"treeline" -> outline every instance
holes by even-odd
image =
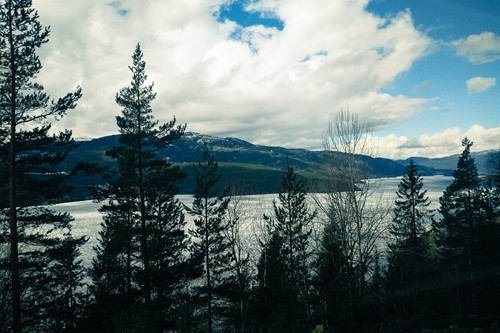
[[[48,41],[49,29],[41,26],[30,0],[0,1],[0,215],[0,332],[181,332],[417,332],[424,328],[459,327],[463,329],[498,330],[500,285],[500,159],[490,177],[480,179],[470,151],[472,142],[465,137],[453,180],[440,199],[439,215],[432,211],[422,178],[411,161],[399,185],[395,202],[388,206],[370,178],[371,167],[358,158],[369,153],[365,125],[352,113],[343,111],[327,131],[326,148],[343,153],[343,162],[325,166],[325,193],[320,196],[310,195],[307,184],[290,165],[284,173],[270,212],[262,216],[257,248],[252,253],[247,247],[242,203],[233,189],[220,186],[220,170],[210,147],[204,144],[199,162],[193,166],[196,179],[193,204],[187,207],[177,200],[178,182],[186,176],[177,167],[158,157],[156,153],[182,136],[187,125],[177,125],[175,119],[162,125],[153,117],[151,104],[156,95],[147,80],[142,51],[138,44],[132,56],[130,85],[120,90],[115,99],[123,113],[115,118],[120,134],[119,145],[106,152],[118,166],[111,169],[83,163],[70,173],[55,172],[74,145],[70,131],[50,135],[50,122],[75,108],[81,94],[80,88],[53,102],[35,79],[42,67],[35,50]],[[101,204],[102,224],[91,267],[83,267],[79,250],[88,238],[72,234],[72,216],[54,211],[50,205],[70,190],[65,181],[81,172],[106,177],[106,185],[91,188],[95,200]],[[337,192],[339,182],[345,190]],[[185,221],[188,213],[194,222]]]

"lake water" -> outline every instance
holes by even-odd
[[[83,261],[86,266],[90,266],[94,252],[93,249],[98,243],[98,233],[100,229],[101,215],[97,209],[102,205],[90,200],[86,201],[72,202],[55,205],[54,209],[58,211],[65,211],[70,213],[74,217],[73,230],[74,236],[86,236],[89,240],[81,249]],[[234,201],[233,204],[237,201],[242,219],[242,232],[245,236],[246,242],[249,252],[256,247],[263,230],[263,214],[271,215],[272,209],[272,201],[278,196],[270,194],[268,195],[255,195],[243,196]],[[448,185],[452,182],[453,178],[442,176],[433,176],[429,177],[424,177],[424,186],[431,201],[430,209],[437,209],[439,206],[439,198]],[[385,178],[376,180],[379,186],[378,191],[383,194],[385,201],[389,204],[393,203],[399,182],[402,177],[395,177],[393,178]],[[178,197],[181,202],[189,206],[192,204],[192,195],[180,195]],[[188,228],[192,225],[192,221],[187,213],[186,218],[188,222]]]

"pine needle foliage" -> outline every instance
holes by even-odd
[[[213,310],[220,299],[218,290],[222,290],[225,281],[224,276],[228,271],[232,260],[231,245],[225,234],[229,227],[229,221],[225,218],[230,200],[227,190],[220,187],[220,179],[221,175],[218,170],[218,164],[208,146],[204,143],[201,162],[194,166],[196,184],[193,205],[185,208],[194,219],[194,227],[188,231],[193,238],[191,249],[193,257],[203,258],[203,285],[199,292],[203,297],[203,301],[206,305],[206,318],[207,326],[205,330],[210,333],[214,331],[214,323],[218,314]]]
[[[0,146],[1,162],[0,178],[2,183],[0,201],[0,216],[3,234],[0,241],[9,245],[9,257],[1,257],[2,269],[8,269],[10,277],[8,287],[10,291],[9,303],[11,316],[6,320],[8,329],[15,333],[25,330],[54,331],[55,309],[63,291],[69,297],[65,291],[48,281],[64,279],[60,270],[46,270],[45,266],[58,265],[57,247],[70,245],[73,249],[82,243],[82,239],[71,239],[71,216],[38,206],[55,202],[70,189],[63,184],[67,175],[61,174],[57,168],[64,160],[73,145],[70,130],[51,135],[51,121],[65,116],[68,111],[76,107],[76,103],[81,96],[81,90],[78,86],[75,91],[53,101],[42,86],[34,80],[43,68],[36,51],[47,42],[51,30],[40,23],[38,14],[30,0],[5,0],[0,3]],[[75,251],[68,260],[77,266]],[[71,264],[66,269],[74,269]]]
[[[105,153],[117,162],[117,171],[108,176],[110,184],[93,190],[97,200],[105,203],[100,210],[103,214],[103,222],[93,267],[94,293],[97,304],[96,318],[106,318],[102,329],[120,329],[114,322],[121,320],[132,327],[136,323],[141,329],[153,332],[165,330],[169,324],[167,318],[173,306],[174,289],[186,278],[178,266],[186,262],[187,235],[184,231],[185,223],[181,205],[175,196],[178,192],[176,182],[186,176],[176,167],[156,155],[159,150],[167,147],[175,140],[183,135],[186,125],[176,125],[176,118],[161,125],[153,116],[152,103],[157,95],[153,91],[154,84],[147,81],[146,66],[139,43],[132,54],[132,64],[129,68],[132,75],[130,85],[121,89],[116,95],[115,101],[122,109],[122,114],[115,119],[120,133],[119,145]]]

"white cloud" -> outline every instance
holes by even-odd
[[[475,77],[466,81],[467,89],[469,96],[473,93],[480,93],[485,91],[491,88],[496,85],[496,78],[484,77]]]
[[[474,151],[480,151],[496,149],[500,149],[500,127],[487,128],[476,124],[464,131],[457,127],[449,128],[441,132],[424,134],[417,138],[410,139],[405,136],[399,136],[391,135],[375,138],[378,143],[378,151],[380,156],[396,159],[403,159],[411,157],[442,157],[460,153],[464,150],[461,145],[461,141],[465,136],[474,142]]]
[[[414,27],[410,12],[405,11],[387,21],[364,10],[367,1],[329,0],[306,1],[302,0],[265,0],[252,2],[252,10],[265,10],[269,17],[277,17],[284,22],[284,30],[261,26],[239,27],[236,22],[216,20],[214,13],[230,0],[156,1],[140,1],[124,0],[110,4],[85,0],[73,0],[69,7],[66,0],[35,0],[34,5],[39,11],[42,23],[52,27],[50,42],[43,47],[41,54],[43,67],[40,80],[54,97],[60,96],[78,84],[82,85],[84,96],[75,110],[54,127],[70,127],[76,136],[98,136],[116,133],[115,117],[121,111],[114,101],[116,91],[129,84],[131,55],[137,42],[141,43],[150,79],[155,82],[156,99],[153,105],[155,117],[162,121],[170,120],[174,114],[180,122],[188,124],[188,130],[224,136],[237,136],[255,143],[314,148],[321,148],[321,137],[334,113],[344,107],[349,107],[379,126],[409,118],[416,114],[429,101],[384,93],[382,89],[393,83],[397,76],[410,69],[413,63],[429,52],[432,41]],[[235,31],[240,31],[241,40],[232,38]]]
[[[496,35],[492,32],[482,32],[481,34],[473,35],[469,35],[467,38],[461,39],[451,42],[451,46],[455,48],[458,55],[465,58],[470,62],[474,64],[482,64],[496,61],[500,59],[500,36]]]

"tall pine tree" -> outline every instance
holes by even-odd
[[[74,108],[81,95],[80,88],[55,101],[51,101],[41,85],[34,81],[42,67],[36,50],[48,41],[50,30],[40,25],[38,13],[32,8],[32,0],[7,0],[0,3],[0,130],[1,178],[3,184],[1,198],[1,223],[10,225],[2,240],[8,239],[9,245],[10,304],[11,310],[10,326],[13,332],[21,332],[26,327],[42,326],[49,320],[50,314],[31,308],[40,304],[47,307],[53,306],[57,291],[53,289],[49,291],[43,289],[48,278],[56,278],[43,270],[45,266],[50,265],[53,260],[50,249],[59,246],[60,234],[52,236],[49,231],[56,229],[64,233],[69,231],[70,217],[62,213],[57,213],[48,208],[38,209],[35,205],[51,203],[68,189],[63,185],[64,177],[57,167],[64,159],[72,145],[71,132],[67,131],[56,135],[50,135],[50,118],[57,119],[65,115],[67,111]]]
[[[300,322],[310,324],[311,316],[308,302],[311,289],[311,273],[309,266],[312,258],[310,245],[312,230],[312,224],[317,214],[316,210],[311,210],[307,203],[306,196],[308,190],[304,180],[295,171],[292,166],[289,165],[281,181],[279,189],[278,201],[273,201],[273,208],[274,214],[273,218],[269,219],[273,233],[277,233],[283,241],[283,249],[286,254],[286,263],[288,277],[291,285],[295,290],[296,300],[296,305],[293,309],[298,312],[291,316]]]
[[[457,167],[453,173],[453,182],[446,189],[440,200],[441,207],[439,211],[443,217],[434,225],[437,232],[437,238],[444,271],[448,279],[454,287],[455,298],[452,305],[454,309],[450,310],[465,314],[478,314],[478,299],[477,286],[478,260],[477,251],[480,241],[480,228],[485,224],[485,216],[480,195],[481,183],[474,160],[469,151],[473,144],[467,137],[461,141],[464,149],[458,160]]]
[[[152,291],[155,296],[154,307],[154,318],[158,323],[158,332],[179,329],[178,323],[180,316],[178,304],[183,297],[183,286],[192,279],[199,276],[200,272],[198,259],[187,256],[190,244],[186,230],[186,222],[182,205],[176,197],[177,187],[171,182],[173,175],[159,179],[154,185],[153,188],[147,191],[148,233],[148,237],[151,265],[151,279]],[[178,169],[171,170],[178,176]]]
[[[184,133],[185,125],[175,126],[176,118],[162,125],[153,117],[151,104],[157,95],[153,91],[153,84],[147,84],[146,66],[139,43],[132,56],[132,64],[129,68],[132,73],[131,85],[122,89],[116,95],[116,103],[122,107],[122,115],[116,117],[120,135],[119,139],[120,145],[108,151],[107,155],[115,159],[118,165],[117,173],[108,186],[96,189],[95,194],[98,200],[108,201],[101,209],[104,215],[100,244],[98,248],[93,272],[95,287],[94,293],[103,303],[112,306],[106,310],[114,312],[115,318],[126,317],[129,323],[135,325],[138,330],[158,331],[164,323],[163,313],[165,309],[164,301],[171,286],[181,281],[183,277],[179,272],[169,281],[162,281],[168,266],[167,261],[173,258],[182,262],[184,245],[186,236],[183,231],[184,221],[179,204],[174,197],[177,192],[176,181],[184,177],[182,173],[163,159],[157,156],[158,151],[165,148]],[[128,300],[122,307],[113,300],[117,297]],[[137,305],[143,312],[137,311],[130,313],[131,307],[125,304]],[[139,290],[141,297],[136,297]],[[159,273],[162,277],[159,281]]]
[[[401,315],[406,317],[415,315],[417,305],[421,303],[424,282],[428,273],[429,257],[429,238],[426,224],[430,227],[433,214],[429,208],[430,202],[427,191],[423,189],[423,179],[419,174],[414,162],[410,160],[396,192],[397,197],[394,204],[392,224],[388,227],[391,238],[388,244],[388,267],[387,278],[388,289],[391,294],[389,298]]]
[[[261,241],[261,251],[259,259],[257,263],[257,284],[253,304],[253,315],[259,332],[293,332],[298,329],[296,316],[297,312],[296,306],[297,304],[297,289],[292,284],[288,274],[287,259],[287,254],[284,250],[284,240],[279,233],[268,228],[268,240],[264,242]]]
[[[187,207],[188,212],[194,217],[194,228],[189,231],[194,240],[191,250],[193,256],[203,258],[203,285],[200,292],[206,305],[207,326],[205,330],[210,333],[214,331],[214,321],[220,316],[214,310],[223,286],[224,276],[229,269],[232,258],[231,254],[230,243],[224,234],[228,227],[228,222],[225,217],[230,200],[227,196],[227,191],[220,186],[220,175],[218,165],[208,147],[205,143],[204,145],[202,159],[194,168],[196,180],[196,187],[192,207]]]
[[[350,263],[349,257],[345,250],[345,239],[338,223],[328,223],[325,227],[322,237],[316,265],[317,273],[316,281],[320,296],[322,323],[327,330],[347,330],[346,326],[354,320],[354,306],[356,301],[355,274],[355,268]]]

